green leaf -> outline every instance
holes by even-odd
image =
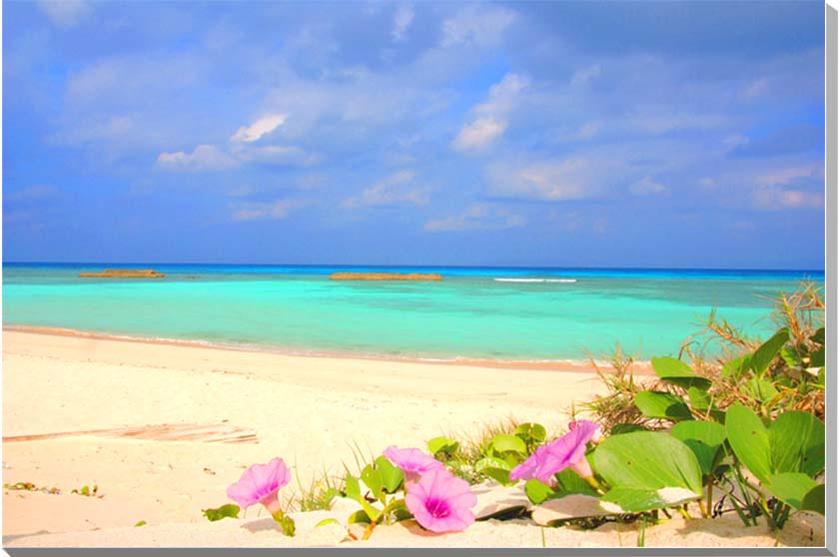
[[[595,449],[592,459],[595,471],[613,488],[624,488],[654,491],[664,488],[684,488],[700,494],[702,489],[701,470],[694,453],[682,442],[666,433],[645,431],[615,435],[607,438]]]
[[[202,512],[209,521],[217,521],[226,518],[238,518],[240,507],[234,504],[226,504],[216,508],[202,509]]]
[[[524,487],[526,495],[531,503],[537,505],[541,504],[549,498],[553,492],[552,488],[536,479],[531,479],[526,482]]]
[[[345,487],[344,491],[347,497],[351,499],[357,500],[361,498],[361,491],[358,479],[350,474],[348,473],[345,478]]]
[[[358,510],[351,514],[348,518],[348,524],[363,523],[369,524],[371,522],[370,518],[367,513],[363,510]]]
[[[506,486],[512,485],[516,482],[511,481],[509,476],[510,472],[508,469],[490,467],[483,469],[482,473],[487,476],[491,478],[500,484]]]
[[[692,386],[688,388],[687,393],[692,408],[701,413],[705,414],[713,409],[711,397],[707,390]]]
[[[533,443],[542,443],[546,437],[546,428],[540,424],[534,423],[523,423],[516,428],[514,434],[526,442],[530,441]]]
[[[368,488],[373,496],[378,498],[383,486],[382,479],[378,471],[372,465],[368,464],[361,472],[361,479]]]
[[[429,452],[433,455],[437,455],[438,453],[442,453],[448,456],[452,456],[457,450],[460,444],[455,440],[444,436],[440,436],[429,440],[427,444]]]
[[[763,403],[771,400],[779,394],[772,382],[760,377],[753,377],[745,385],[749,393],[755,400]]]
[[[747,354],[733,359],[724,364],[721,372],[723,377],[731,379],[738,379],[751,369],[751,354]]]
[[[802,472],[812,477],[824,469],[824,458],[825,429],[822,422],[810,413],[798,411],[791,411],[779,415],[769,428],[770,456],[773,471],[778,473],[789,472]]]
[[[825,348],[822,347],[811,354],[810,357],[809,367],[823,367],[825,364]]]
[[[773,360],[778,354],[780,350],[789,339],[789,333],[786,328],[782,328],[772,337],[763,344],[752,354],[751,361],[751,366],[754,372],[758,374],[763,373],[769,367]]]
[[[147,524],[145,520],[140,520],[134,524],[134,527],[141,527]]]
[[[557,483],[555,489],[555,496],[560,497],[573,494],[584,494],[598,497],[598,493],[579,475],[570,468],[567,468],[554,475]]]
[[[380,475],[381,483],[387,493],[394,493],[402,483],[404,476],[402,470],[392,464],[388,459],[383,456],[379,456],[375,461],[376,469]]]
[[[674,425],[671,431],[672,435],[686,444],[694,453],[704,475],[711,474],[717,461],[721,455],[721,447],[726,437],[725,428],[718,423],[692,420],[680,422]]]
[[[623,433],[628,433],[634,431],[645,431],[646,429],[642,426],[638,424],[623,423],[621,424],[617,424],[612,427],[610,431],[610,435],[615,435]]]
[[[801,509],[803,500],[808,492],[817,487],[817,483],[811,478],[805,474],[799,473],[778,473],[770,476],[769,480],[766,484],[768,491],[777,498],[794,508]]]
[[[643,391],[636,394],[634,400],[641,413],[647,417],[653,418],[677,420],[690,419],[691,413],[689,408],[680,397],[667,392],[649,391]]]
[[[519,437],[515,435],[501,434],[494,436],[491,443],[492,448],[498,453],[513,452],[518,453],[523,455],[527,454],[527,448],[525,442]]]
[[[700,495],[684,488],[664,488],[657,490],[650,490],[630,488],[613,488],[601,498],[601,507],[609,512],[618,514],[637,513],[680,505],[693,500],[700,499]]]
[[[374,506],[364,498],[360,498],[358,501],[371,522],[376,522],[382,515],[382,511]]]
[[[692,386],[703,389],[708,389],[711,385],[711,381],[705,378],[699,376],[685,363],[677,359],[669,357],[653,357],[651,360],[652,367],[658,376],[665,381],[687,388]]]
[[[328,525],[329,524],[333,524],[340,525],[340,523],[337,519],[333,518],[327,518],[320,521],[316,524],[315,523],[315,528],[317,528]]]
[[[738,459],[764,484],[768,481],[772,468],[771,463],[769,434],[760,419],[746,406],[739,404],[734,404],[726,411],[725,426],[728,441]]]
[[[821,327],[810,337],[812,341],[824,346],[825,344],[825,328]]]
[[[780,355],[785,362],[789,367],[794,368],[802,367],[802,361],[799,354],[795,348],[788,346],[784,346],[780,351]]]
[[[502,459],[495,457],[486,457],[479,460],[475,463],[474,468],[476,472],[481,473],[487,468],[498,468],[503,469],[510,470],[510,467],[506,461]]]
[[[806,511],[812,511],[824,515],[825,513],[825,484],[819,484],[806,493],[802,499],[801,510]]]

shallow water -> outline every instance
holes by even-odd
[[[643,358],[674,353],[688,336],[700,331],[711,309],[753,335],[768,335],[775,327],[767,317],[778,292],[794,290],[802,278],[823,282],[823,272],[789,271],[729,271],[455,268],[412,268],[130,264],[123,267],[156,269],[168,274],[163,280],[80,279],[78,272],[120,265],[62,265],[3,264],[3,318],[5,324],[59,327],[124,335],[258,345],[289,350],[436,358],[462,357],[525,360],[583,359],[589,355],[604,356],[620,343],[624,351]],[[443,282],[350,282],[329,280],[329,272],[344,271],[438,272],[446,277]]]

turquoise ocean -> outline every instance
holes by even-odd
[[[776,328],[768,316],[777,294],[795,289],[801,280],[824,281],[822,271],[754,271],[516,268],[290,266],[253,265],[97,264],[3,264],[3,324],[66,328],[117,335],[243,345],[294,352],[350,354],[408,358],[464,358],[520,360],[572,360],[608,356],[619,342],[625,352],[641,358],[674,353],[687,337],[700,331],[711,310],[753,335],[767,335]],[[331,281],[328,274],[339,271],[437,272],[445,276],[442,282],[355,282]],[[79,279],[79,271],[118,268],[153,268],[168,274],[164,280]]]

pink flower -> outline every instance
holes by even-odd
[[[570,468],[586,480],[594,477],[591,468],[585,456],[587,443],[600,439],[600,427],[587,419],[570,423],[570,431],[565,435],[546,445],[541,446],[525,461],[509,472],[511,480],[526,479],[537,479],[542,482],[553,486],[555,482],[554,475],[564,469]]]
[[[428,530],[439,533],[461,531],[465,529],[476,520],[471,508],[477,504],[477,498],[470,490],[469,484],[465,481],[454,476],[445,469],[436,469],[423,474],[417,483],[407,483],[405,502],[408,509],[419,524]]]
[[[382,454],[404,472],[406,484],[418,481],[422,475],[433,470],[443,470],[443,464],[431,456],[416,448],[404,449],[399,449],[394,446],[390,446]]]
[[[228,497],[233,500],[243,509],[260,502],[273,516],[282,510],[277,495],[278,491],[290,481],[290,474],[282,458],[275,458],[266,464],[254,464],[243,473],[239,481],[229,486],[227,490]]]

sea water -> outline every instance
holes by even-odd
[[[3,324],[57,327],[120,335],[249,345],[290,351],[426,358],[467,358],[521,360],[572,360],[609,355],[619,343],[624,352],[640,358],[676,353],[683,341],[702,330],[711,310],[752,336],[768,336],[777,326],[768,316],[779,293],[794,291],[802,279],[823,283],[822,271],[748,271],[415,267],[337,267],[321,266],[105,264],[3,264]],[[330,280],[329,274],[336,271],[435,272],[445,276],[442,282],[363,282]],[[167,274],[165,279],[79,279],[78,272],[120,267],[153,268]]]

